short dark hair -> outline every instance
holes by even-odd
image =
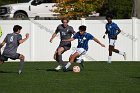
[[[113,15],[112,14],[108,14],[107,16],[106,14],[106,19],[110,18],[113,19]]]
[[[22,29],[22,27],[18,25],[14,25],[13,30],[13,32],[17,32],[17,31]]]
[[[81,25],[80,27],[79,25],[79,30],[84,31],[86,31],[86,26],[85,25]]]
[[[62,24],[64,20],[68,20],[66,21],[69,22],[69,19],[65,17],[61,19]]]

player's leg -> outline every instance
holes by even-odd
[[[56,60],[57,62],[56,56],[57,52],[56,50],[53,57],[55,61]]]
[[[0,51],[0,64],[3,64],[5,62],[1,60],[1,48]]]
[[[64,51],[64,47],[59,47],[57,50],[57,57],[60,64],[63,64],[62,55],[62,54]]]
[[[55,57],[56,61],[60,64],[54,69],[56,70],[60,70],[64,64],[63,60],[62,59],[62,53],[64,53],[65,49],[63,47],[59,47],[56,52],[55,55]]]
[[[79,63],[80,64],[83,69],[84,67],[84,60],[82,56],[84,55],[80,55],[77,59],[76,57],[76,63]]]
[[[19,65],[19,74],[23,71],[24,63],[24,59],[25,59],[24,55],[20,54],[19,55],[20,62]]]
[[[76,52],[69,57],[69,61],[63,69],[63,71],[67,71],[67,70],[71,65],[78,56],[79,58],[79,54],[80,53]]]
[[[115,45],[115,40],[111,39],[109,39],[109,50],[108,48],[109,54],[108,59],[108,63],[111,63],[112,55],[113,50]]]
[[[117,53],[123,56],[126,61],[126,53],[118,50],[119,49],[113,49],[113,52]]]
[[[0,57],[0,64],[3,64],[5,60],[6,62],[8,59],[8,57],[6,57],[2,54]]]
[[[84,68],[84,64],[83,55],[85,55],[87,51],[85,49],[81,48],[77,48],[77,50],[75,50],[79,53],[79,57],[75,58],[77,59],[76,62],[77,63],[81,64],[81,67]]]
[[[71,63],[75,62],[75,58],[76,59],[81,56],[85,54],[86,54],[86,50],[85,50],[82,48],[77,48],[75,52],[70,56],[69,61],[64,68],[64,69],[68,69],[70,67]],[[84,67],[83,64],[82,58],[81,61],[80,59],[78,63],[80,63],[82,67]]]
[[[4,63],[4,61],[0,59],[0,65]]]
[[[117,41],[114,41],[114,46],[112,51],[119,54],[123,56],[126,61],[126,53],[121,51],[117,49],[115,49],[115,42]]]

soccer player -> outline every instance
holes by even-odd
[[[112,53],[113,52],[117,53],[121,55],[123,55],[123,56],[126,61],[126,53],[118,50],[119,49],[115,49],[115,45],[117,38],[117,36],[121,31],[117,24],[113,22],[112,21],[113,16],[112,15],[108,15],[107,14],[106,19],[108,22],[105,27],[106,29],[105,35],[103,36],[104,40],[107,33],[108,34],[109,42],[109,50],[108,63],[111,63]]]
[[[72,41],[76,39],[78,39],[78,45],[76,51],[70,56],[69,61],[65,66],[63,69],[64,71],[68,71],[67,70],[70,66],[75,60],[77,58],[83,55],[85,55],[88,50],[88,44],[89,40],[93,40],[97,43],[103,47],[105,47],[105,45],[103,44],[97,39],[92,35],[91,34],[86,32],[86,26],[83,25],[79,27],[79,32],[76,33],[72,38],[65,40],[62,41],[68,42]]]
[[[65,18],[64,18],[61,20],[62,24],[58,25],[58,26],[52,36],[50,40],[51,44],[53,40],[56,36],[58,32],[59,34],[60,32],[60,40],[61,38],[60,43],[58,47],[55,52],[54,57],[54,58],[59,64],[55,69],[55,70],[59,70],[63,68],[61,67],[65,64],[64,63],[62,59],[62,55],[63,53],[71,48],[71,42],[66,42],[62,41],[62,40],[71,38],[72,34],[76,33],[75,32],[73,28],[73,27],[68,25],[69,19]]]
[[[23,39],[22,40],[22,35],[20,34],[22,27],[18,25],[15,25],[13,28],[13,33],[11,33],[7,34],[7,35],[4,40],[0,45],[0,51],[2,47],[6,44],[6,47],[5,47],[3,52],[0,58],[0,64],[3,64],[5,60],[6,62],[8,59],[9,58],[13,60],[20,59],[19,72],[18,70],[19,75],[22,71],[24,63],[24,59],[25,59],[24,55],[17,53],[17,49],[19,45],[26,41],[29,37],[29,34],[27,33],[25,38]]]

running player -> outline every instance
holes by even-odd
[[[113,16],[112,15],[108,15],[107,14],[106,19],[108,22],[105,27],[106,29],[105,35],[103,36],[104,40],[107,33],[108,34],[109,42],[109,50],[108,63],[111,63],[112,53],[113,52],[117,53],[121,55],[123,55],[123,56],[126,61],[126,53],[118,50],[119,49],[115,49],[115,45],[117,38],[117,36],[121,31],[117,24],[113,22],[112,21]]]
[[[21,26],[17,25],[16,24],[13,28],[13,33],[11,33],[7,34],[7,35],[4,40],[0,45],[0,51],[2,47],[6,44],[6,47],[5,47],[3,52],[1,56],[1,54],[0,52],[1,57],[0,58],[0,64],[3,64],[5,60],[6,62],[8,59],[9,58],[13,60],[20,59],[19,72],[18,70],[19,75],[22,71],[24,63],[24,59],[25,59],[24,55],[17,53],[17,49],[20,44],[24,42],[29,38],[29,34],[27,33],[25,38],[23,40],[22,38],[22,34],[21,36],[20,32],[22,28]]]

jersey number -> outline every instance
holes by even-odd
[[[15,37],[11,36],[10,38],[10,42],[13,42],[13,38]]]

